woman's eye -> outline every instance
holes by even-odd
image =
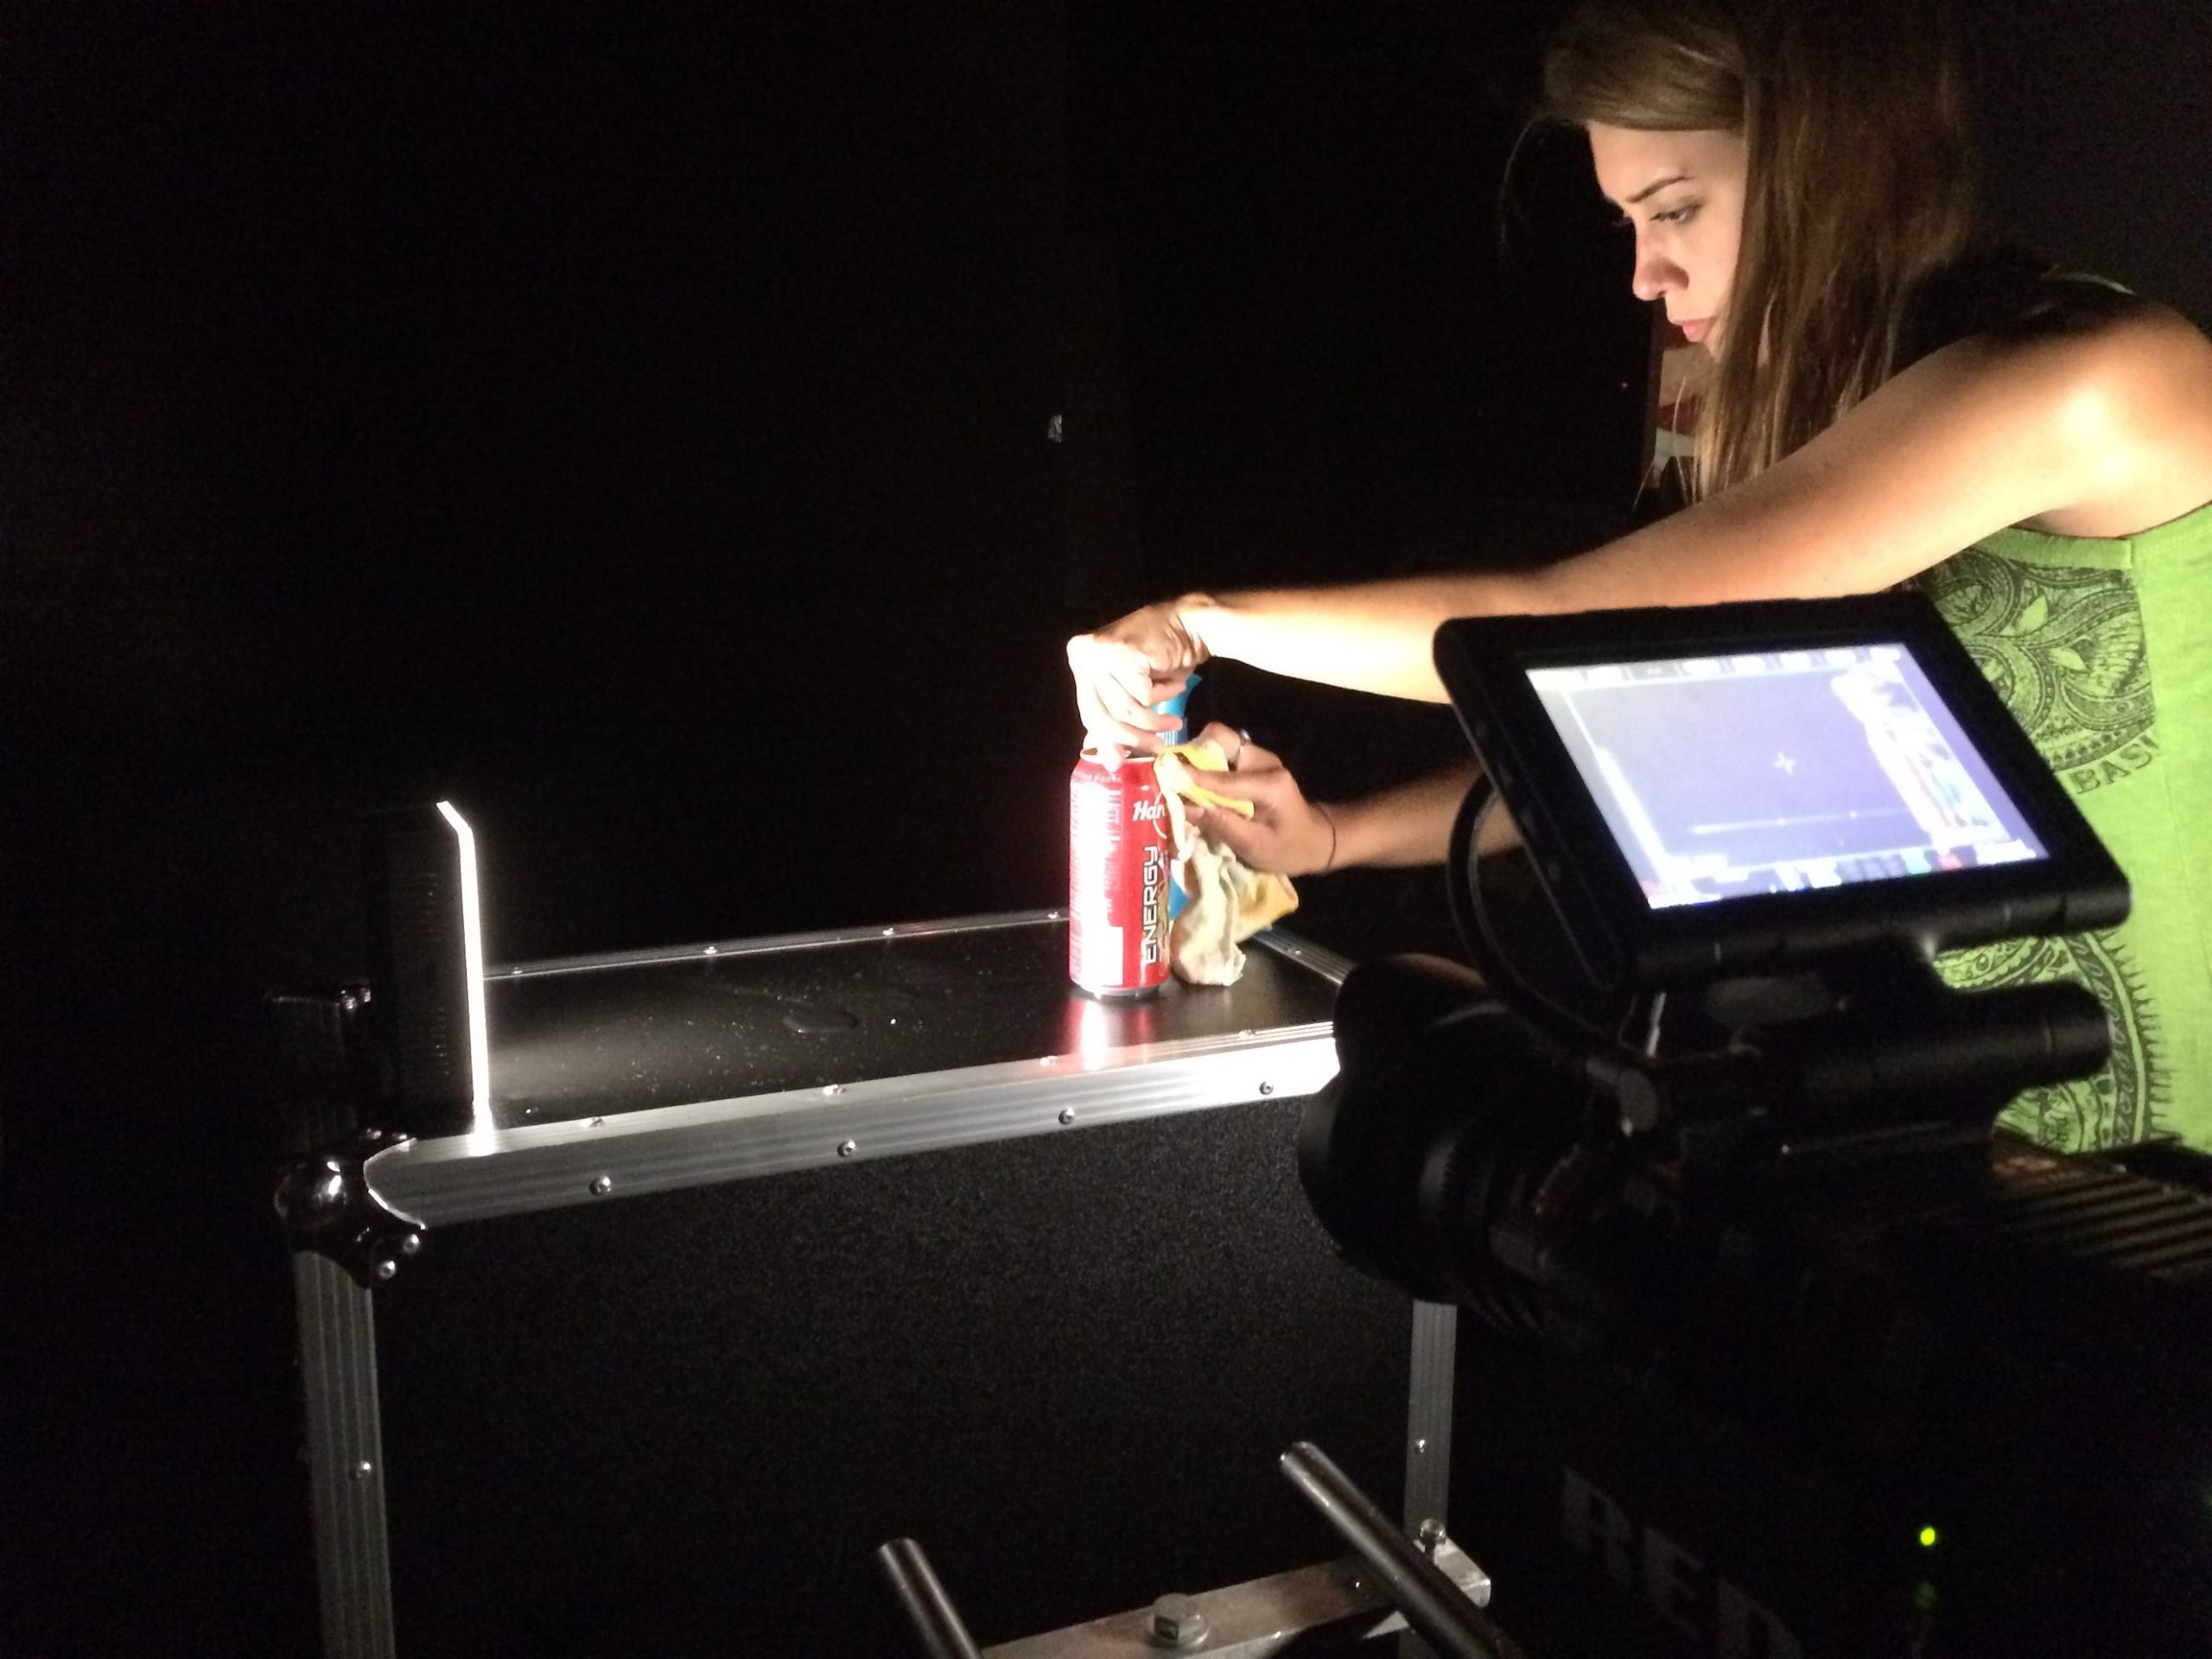
[[[1701,207],[1701,203],[1687,203],[1675,208],[1653,213],[1649,223],[1681,226],[1691,222]],[[1624,214],[1614,217],[1611,221],[1611,228],[1619,232],[1632,232],[1636,227],[1636,220]]]

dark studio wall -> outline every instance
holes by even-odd
[[[281,8],[238,0],[13,9],[0,22],[0,1656],[305,1651],[314,1611],[283,1252],[266,1209],[273,1122],[257,1090],[256,997],[359,972],[360,814],[451,792],[484,837],[493,955],[508,958],[1052,904],[1064,880],[1061,787],[1078,737],[1060,652],[1066,632],[1162,590],[1408,568],[1558,533],[1497,502],[1534,496],[1580,516],[1626,508],[1645,328],[1571,143],[1529,145],[1501,235],[1498,184],[1550,4],[977,3],[922,10],[804,4]],[[1995,207],[2025,235],[2212,321],[2212,154],[2199,142],[2212,27],[2197,0],[1976,4]],[[1223,670],[1207,693],[1333,792],[1452,747],[1449,723]],[[1376,911],[1418,930],[1428,890],[1395,876],[1315,888],[1310,912],[1353,941]]]
[[[2105,273],[2183,312],[2203,328],[2212,324],[2212,143],[2207,143],[2207,88],[2212,88],[2212,9],[2164,0],[2126,0],[2106,5],[2078,0],[2032,0],[2017,5],[1977,0],[1964,8],[1979,81],[1977,118],[1986,151],[1985,199],[1993,222],[2076,268]]]

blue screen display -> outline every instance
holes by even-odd
[[[1875,644],[1764,653],[1550,666],[1527,674],[1652,908],[1706,903],[1735,896],[1825,887],[2047,857],[2046,852],[1904,645]]]

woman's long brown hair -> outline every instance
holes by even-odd
[[[1974,236],[1975,182],[1964,85],[1948,19],[1937,0],[1591,0],[1567,22],[1545,59],[1542,119],[1578,127],[1592,123],[1648,130],[1732,130],[1746,139],[1748,179],[1739,255],[1713,379],[1700,404],[1694,493],[1705,495],[1750,478],[1808,441],[1897,372],[1915,297],[1929,276],[1961,258]]]

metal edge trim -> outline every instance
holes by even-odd
[[[1351,960],[1289,930],[1272,926],[1253,936],[1248,943],[1263,946],[1273,953],[1292,959],[1340,987],[1355,963]]]
[[[486,982],[680,962],[703,957],[736,957],[887,938],[914,938],[1057,922],[1064,913],[1058,910],[993,913],[982,916],[780,935],[496,964],[486,969]]]
[[[323,1648],[326,1659],[392,1659],[396,1652],[377,1380],[372,1299],[335,1263],[313,1252],[301,1251],[292,1258]]]
[[[1177,1052],[1121,1051],[1147,1062],[1088,1067],[1059,1057],[651,1109],[609,1117],[412,1141],[376,1155],[365,1167],[372,1191],[388,1206],[417,1217],[429,1227],[782,1173],[1274,1098],[1294,1100],[1317,1092],[1338,1070],[1332,1027],[1321,1024],[1285,1028],[1263,1039],[1216,1038],[1176,1046]]]
[[[1417,1535],[1425,1522],[1445,1522],[1449,1496],[1456,1370],[1457,1306],[1416,1299],[1413,1304],[1402,1523],[1409,1535]]]

